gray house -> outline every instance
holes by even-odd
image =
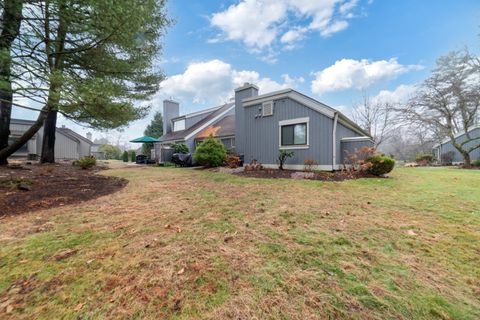
[[[463,164],[463,157],[459,151],[454,147],[449,138],[448,138],[433,147],[433,154],[441,163],[442,155],[446,154],[450,152],[453,154],[453,161],[452,163],[456,165]],[[480,125],[476,125],[469,129],[468,132],[470,136],[473,140],[465,144],[464,148],[467,149],[471,148],[475,146],[480,146]],[[470,152],[470,157],[472,161],[480,159],[480,147]],[[465,132],[460,132],[455,137],[457,143],[461,143],[466,141],[467,137]]]
[[[59,160],[63,159],[68,160],[74,160],[91,154],[91,149],[92,141],[64,126],[56,129],[55,158]],[[28,157],[33,158],[37,158],[40,156],[41,152],[43,137],[43,127],[23,146],[18,151],[12,155],[12,158],[24,158]],[[18,138],[33,125],[34,121],[17,119],[11,119],[10,126],[11,133],[9,137],[9,143],[13,143]]]
[[[371,136],[340,112],[292,89],[287,89],[258,96],[258,89],[255,85],[247,83],[243,86],[236,89],[234,102],[196,113],[179,116],[179,104],[170,100],[164,101],[164,134],[155,148],[157,160],[161,162],[167,161],[172,154],[168,152],[170,143],[185,142],[193,154],[197,144],[210,134],[220,139],[229,150],[243,156],[246,164],[255,159],[267,167],[278,168],[277,159],[280,150],[294,150],[294,156],[286,162],[285,169],[304,169],[304,160],[313,160],[318,163],[316,170],[338,170],[343,163],[346,152],[354,152],[356,148],[374,145]]]

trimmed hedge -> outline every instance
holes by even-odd
[[[382,176],[392,171],[395,165],[395,160],[391,158],[386,156],[375,155],[373,156],[366,157],[364,161],[369,164],[369,166],[367,170],[368,173],[378,176]]]

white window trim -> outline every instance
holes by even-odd
[[[172,120],[172,132],[176,132],[185,130],[186,128],[186,119],[184,118],[182,119]],[[183,122],[183,129],[175,129],[175,124],[177,123],[181,123],[179,122]]]
[[[304,117],[302,118],[298,118],[279,121],[279,149],[281,150],[298,149],[308,149],[309,147],[309,117]],[[303,124],[301,123],[306,123],[306,144],[304,145],[282,145],[281,139],[282,135],[282,126],[299,124]]]

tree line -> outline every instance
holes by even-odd
[[[125,0],[121,1],[107,0],[4,0],[1,5],[0,44],[0,164],[6,164],[9,157],[35,135],[43,126],[44,136],[40,162],[47,163],[55,161],[54,151],[57,116],[61,114],[72,121],[97,129],[107,129],[118,128],[144,116],[149,111],[149,106],[140,106],[139,101],[145,100],[156,92],[160,83],[164,78],[162,71],[155,67],[155,60],[161,52],[162,47],[160,41],[171,21],[166,15],[165,0]],[[35,123],[17,140],[9,146],[8,139],[12,107],[32,108],[14,102],[14,96],[40,105]]]

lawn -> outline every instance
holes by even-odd
[[[389,179],[364,179],[341,182],[328,182],[246,178],[208,171],[168,168],[117,168],[101,173],[129,179],[127,187],[116,193],[83,203],[0,219],[0,318],[79,319],[317,319],[480,319],[480,171],[438,168],[398,168]]]

